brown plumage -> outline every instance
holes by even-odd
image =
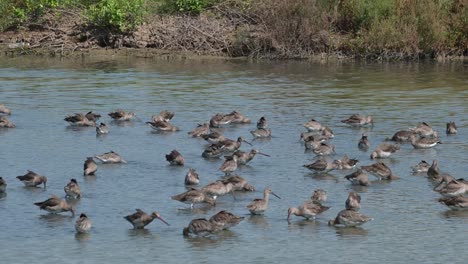
[[[212,216],[209,220],[209,221],[217,226],[222,229],[227,229],[236,225],[240,223],[244,218],[245,217],[240,217],[235,215],[230,212],[223,210]]]
[[[345,178],[351,182],[354,185],[369,186],[370,184],[368,177],[366,173],[361,170],[363,169],[357,169],[356,171],[350,174],[345,176]]]
[[[268,127],[268,123],[265,117],[263,115],[257,122],[257,129],[267,129]]]
[[[327,192],[325,190],[321,189],[315,189],[311,197],[310,198],[313,202],[321,204],[327,200]]]
[[[73,115],[69,115],[64,118],[64,120],[68,122],[70,125],[75,126],[96,126],[96,125],[95,121],[91,120],[90,120],[82,113],[77,113]]]
[[[400,149],[400,145],[398,144],[389,144],[385,143],[380,145],[371,153],[371,159],[382,158],[386,158]]]
[[[166,121],[156,121],[154,122],[146,122],[146,124],[149,124],[151,128],[152,128],[158,131],[168,132],[172,132],[179,131],[179,128],[173,125]]]
[[[183,235],[187,237],[191,234],[198,236],[206,236],[217,232],[223,229],[222,228],[222,227],[204,218],[201,218],[197,219],[192,219],[188,226],[183,229]]]
[[[190,204],[191,208],[193,208],[194,204],[201,203],[206,203],[212,206],[216,205],[215,204],[215,199],[212,198],[212,197],[205,193],[199,190],[195,189],[191,189],[191,190],[185,192],[177,195],[172,196],[171,199],[178,201],[183,203]]]
[[[358,211],[361,207],[360,202],[361,204],[361,196],[356,192],[352,191],[351,193],[350,191],[347,199],[345,203],[345,206],[346,210],[351,210]]]
[[[195,128],[192,131],[188,132],[189,135],[193,137],[202,137],[209,134],[210,132],[209,123],[202,123],[204,124],[200,124]]]
[[[205,140],[209,142],[209,143],[216,144],[225,140],[226,139],[222,133],[218,131],[214,130],[216,131],[211,131],[213,132],[200,136]]]
[[[95,173],[97,170],[97,165],[93,158],[94,157],[87,157],[87,158],[84,163],[84,176],[93,175],[95,175]]]
[[[201,188],[201,191],[207,194],[212,196],[215,200],[218,196],[222,196],[233,191],[233,184],[231,183],[225,183],[221,181],[215,181],[217,182],[212,182],[206,185]]]
[[[269,194],[273,195],[279,199],[281,199],[279,196],[272,192],[272,190],[268,188],[265,188],[263,193],[264,195],[263,199],[258,198],[253,200],[253,201],[246,206],[250,213],[255,215],[259,214],[263,214],[268,207],[269,198]]]
[[[359,161],[360,160],[354,159],[350,159],[346,153],[343,158],[341,160],[337,160],[339,165],[338,168],[338,169],[343,170],[349,170],[354,168]]]
[[[8,118],[4,116],[0,116],[0,128],[14,128],[16,127]]]
[[[172,150],[170,153],[165,155],[167,161],[172,165],[183,166],[185,161],[183,156],[176,150]]]
[[[133,112],[127,112],[121,109],[117,109],[117,110],[108,114],[110,117],[116,121],[128,121],[135,117],[137,115]]]
[[[218,113],[211,117],[211,118],[209,122],[211,128],[217,128],[223,125],[226,125],[230,123],[232,121],[230,120],[224,120],[224,114]]]
[[[221,157],[224,153],[222,146],[217,144],[212,144],[203,151],[202,156],[203,158],[212,159]]]
[[[413,128],[410,128],[410,131],[414,133],[418,134],[422,137],[437,137],[437,132],[433,130],[433,129],[428,123],[424,122],[422,122],[417,126]]]
[[[86,113],[85,117],[90,121],[94,121],[94,122],[98,120],[101,116],[100,114],[93,113],[92,111],[88,111],[90,112]]]
[[[191,168],[190,167],[187,173],[184,181],[185,183],[185,185],[195,185],[199,184],[199,176],[195,169]]]
[[[258,129],[250,131],[254,138],[267,138],[271,137],[272,134],[271,129],[267,128],[265,129]]]
[[[226,176],[230,175],[233,172],[238,168],[238,157],[233,155],[234,156],[225,156],[225,160],[224,162],[219,169],[220,171],[224,172]]]
[[[26,186],[31,186],[29,187],[36,186],[42,184],[44,185],[44,188],[46,188],[47,178],[46,176],[43,176],[36,173],[30,170],[28,170],[28,171],[25,175],[21,176],[19,176],[15,177],[20,180]]]
[[[321,142],[316,148],[312,149],[313,153],[314,153],[319,156],[322,156],[335,154],[335,146],[326,142]]]
[[[132,224],[134,229],[143,229],[146,225],[150,224],[153,220],[157,218],[158,219],[164,223],[169,226],[169,223],[168,223],[162,218],[158,212],[154,212],[150,215],[140,209],[136,209],[136,212],[132,214],[125,216],[124,219],[125,219]]]
[[[250,185],[245,179],[240,176],[236,175],[232,175],[234,176],[230,176],[222,180],[223,183],[225,184],[232,183],[233,185],[233,190],[238,191],[255,191],[255,190],[254,186]]]
[[[174,112],[170,112],[166,110],[162,110],[158,115],[153,115],[152,117],[152,121],[154,122],[158,121],[162,121],[169,122],[175,115],[175,113]]]
[[[224,152],[231,153],[237,150],[241,147],[243,141],[244,142],[251,146],[253,145],[242,137],[238,137],[238,139],[237,140],[225,139],[224,140],[219,142],[218,144],[221,144]]]
[[[321,125],[322,124],[318,121],[314,119],[312,119],[302,125],[310,132],[316,132],[324,130],[325,127]]]
[[[109,133],[109,129],[107,125],[104,123],[100,123],[100,125],[98,126],[96,126],[96,134],[98,135],[107,134]]]
[[[328,223],[330,225],[340,225],[349,227],[353,227],[361,225],[365,223],[373,220],[373,218],[366,216],[362,214],[357,211],[351,210],[345,210],[347,209],[340,211],[337,215],[335,219],[330,220]]]
[[[455,123],[456,122],[448,122],[446,125],[446,134],[448,135],[452,135],[457,134],[457,127]]]
[[[348,118],[340,121],[343,123],[350,125],[354,127],[359,127],[364,126],[369,124],[373,125],[373,120],[371,116],[366,116],[368,117],[358,114],[353,114]]]
[[[362,136],[358,143],[358,148],[363,151],[367,151],[369,149],[370,145],[368,138],[369,137],[365,134],[362,134]]]
[[[412,131],[402,130],[397,132],[391,137],[386,139],[388,141],[392,141],[401,143],[405,142],[409,142],[410,140],[411,135],[415,134]]]
[[[433,162],[427,171],[427,175],[430,180],[433,180],[437,182],[443,182],[443,181],[447,182],[455,178],[445,173],[441,173],[439,169],[437,160],[433,160]]]
[[[366,166],[361,166],[361,169],[366,171],[372,174],[378,178],[382,180],[392,180],[399,179],[399,177],[393,174],[391,170],[385,163],[381,162],[379,162]]]
[[[233,154],[233,156],[237,156],[237,161],[239,165],[244,165],[251,161],[257,154],[265,156],[270,157],[270,155],[268,155],[259,151],[260,150],[253,149],[249,152],[246,152],[238,150]]]
[[[76,232],[81,233],[87,233],[91,230],[92,226],[92,222],[91,221],[87,216],[86,214],[82,213],[81,213],[75,224],[75,228]]]
[[[326,173],[333,170],[338,168],[339,166],[339,162],[335,161],[331,162],[331,163],[326,161],[325,159],[321,158],[312,163],[304,165],[302,166],[308,168],[309,170],[313,170],[313,171],[322,173]]]
[[[6,190],[7,184],[5,180],[1,177],[0,178],[0,193],[4,193]]]
[[[11,115],[12,111],[5,106],[4,104],[0,104],[0,113],[4,114]]]
[[[96,158],[104,163],[127,163],[119,154],[113,151],[112,151],[99,155],[94,156],[94,158]]]
[[[76,199],[81,197],[81,193],[80,188],[76,180],[77,179],[71,179],[69,183],[64,187],[64,190],[66,194],[66,197],[70,197],[71,198]]]
[[[303,217],[307,219],[315,219],[315,216],[329,209],[330,209],[330,207],[324,206],[318,203],[314,203],[313,201],[306,201],[301,205],[297,207],[291,207],[288,209],[288,213],[287,220],[289,221],[292,214]]]
[[[439,144],[443,144],[442,143],[439,138],[435,137],[420,137],[418,138],[414,135],[413,134],[410,138],[411,145],[416,149],[422,149],[434,147]]]
[[[224,114],[223,120],[224,122],[228,122],[234,124],[246,124],[251,122],[251,120],[239,112],[235,110],[230,113],[225,115]]]
[[[441,187],[443,188],[437,188],[440,186],[436,186],[434,189],[442,195],[451,197],[464,195],[468,190],[468,182],[463,179],[459,179],[455,180],[456,179],[452,179],[448,180],[444,180],[438,185],[442,185],[445,181],[446,182],[445,186]]]
[[[418,165],[412,166],[412,169],[413,173],[427,173],[429,169],[431,166],[431,164],[427,163],[424,159],[417,164]]]
[[[41,210],[45,210],[53,214],[69,211],[74,215],[74,208],[65,201],[54,195],[53,195],[48,199],[42,202],[37,202],[33,204],[38,205]]]
[[[468,197],[460,196],[456,196],[454,197],[444,197],[439,199],[439,203],[440,202],[444,204],[453,210],[467,210],[468,208]]]

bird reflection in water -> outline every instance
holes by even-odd
[[[364,236],[366,236],[368,235],[368,231],[365,229],[358,227],[334,227],[336,231],[336,235],[339,237],[348,238]]]
[[[75,239],[78,241],[82,242],[90,240],[91,236],[91,234],[89,233],[77,233],[79,232],[75,233]]]
[[[445,218],[464,218],[468,219],[468,210],[447,210],[441,213]]]
[[[160,237],[157,235],[153,235],[150,229],[149,229],[143,228],[145,229],[129,229],[127,232],[129,237],[135,237],[152,238],[157,239]]]
[[[270,225],[269,224],[266,217],[262,215],[250,215],[248,219],[246,220],[252,224],[261,227],[266,228]]]
[[[230,230],[223,230],[212,234],[208,236],[191,236],[185,237],[185,240],[190,243],[192,248],[196,248],[201,249],[216,247],[224,244],[223,241],[230,240],[234,240],[237,238],[237,234],[234,232]]]

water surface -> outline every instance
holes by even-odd
[[[410,167],[423,159],[430,162],[437,158],[441,170],[457,177],[466,177],[467,137],[468,66],[461,64],[362,64],[358,63],[316,64],[301,62],[256,63],[207,61],[97,60],[67,61],[31,58],[2,59],[0,63],[0,101],[13,110],[12,120],[18,128],[0,131],[0,175],[8,182],[7,195],[0,198],[0,254],[4,263],[111,263],[148,262],[175,263],[277,263],[303,260],[333,263],[374,263],[381,260],[390,263],[464,263],[468,256],[466,245],[468,213],[451,211],[437,202],[439,195],[432,190],[433,185],[423,176],[412,175]],[[253,141],[254,146],[273,157],[259,156],[238,172],[260,191],[253,193],[236,194],[236,202],[230,196],[220,197],[216,207],[179,210],[187,206],[172,200],[170,196],[186,191],[182,180],[190,166],[197,170],[204,185],[223,176],[218,170],[223,160],[206,161],[201,156],[205,141],[188,137],[187,132],[216,113],[226,113],[237,109],[252,119],[252,124],[226,127],[222,130],[230,138],[241,136],[251,140],[250,132],[261,115],[267,118],[274,135],[272,139]],[[417,150],[406,144],[387,162],[401,179],[390,183],[377,183],[365,188],[354,188],[342,178],[351,171],[334,172],[328,177],[317,177],[301,166],[312,161],[314,153],[305,153],[299,139],[303,123],[314,117],[335,131],[336,159],[346,154],[360,160],[361,165],[371,164],[370,153],[357,150],[357,143],[363,132],[368,133],[372,149],[396,131],[409,128],[425,120],[441,133],[443,144],[433,149]],[[32,204],[54,194],[64,197],[63,188],[71,178],[77,178],[84,196],[75,204],[78,214],[84,212],[94,221],[91,235],[75,236],[74,219],[69,214],[49,215]],[[247,217],[240,225],[211,238],[183,238],[182,229],[191,219],[210,216],[223,209]],[[343,208],[348,192],[358,190],[362,197],[362,212],[376,219],[360,228],[333,228],[326,223]],[[297,206],[308,198],[317,187],[327,190],[331,209],[312,222],[296,218],[289,225],[286,220],[288,206]],[[103,115],[102,121],[110,124],[110,134],[97,138],[93,128],[78,129],[69,127],[63,119],[66,115],[91,110]],[[86,157],[110,151],[119,152],[129,164],[99,165],[96,177],[82,177],[82,166]],[[156,220],[144,230],[134,231],[122,217],[133,212],[135,208],[159,212],[172,225],[168,227]],[[175,133],[154,133],[145,123],[152,115],[166,109],[177,113],[172,122],[182,130]],[[261,197],[261,190],[268,185],[283,199],[272,198],[265,216],[250,217],[245,207],[252,199]],[[25,174],[28,168],[49,177],[48,188],[25,188],[14,176]],[[376,122],[373,128],[351,129],[338,121],[354,113],[371,114]],[[118,108],[136,112],[140,119],[123,125],[110,122],[107,113]],[[179,150],[187,160],[184,167],[170,167],[163,156],[173,149]],[[445,123],[455,120],[460,134],[448,137],[444,133]]]

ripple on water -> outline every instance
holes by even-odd
[[[437,202],[438,195],[426,177],[411,175],[411,167],[424,158],[427,162],[438,159],[440,170],[462,178],[467,148],[467,80],[463,66],[401,63],[387,64],[336,64],[318,65],[301,62],[250,63],[230,62],[163,62],[144,60],[66,61],[16,58],[8,61],[0,60],[1,102],[13,109],[12,119],[18,127],[13,130],[0,130],[2,177],[8,181],[7,195],[0,196],[0,226],[2,230],[0,253],[6,263],[55,262],[103,262],[126,263],[137,259],[141,261],[174,262],[180,261],[238,263],[240,256],[245,263],[283,262],[300,259],[333,262],[351,262],[374,263],[383,259],[388,262],[461,263],[457,244],[464,243],[468,217],[466,213],[452,211]],[[230,138],[244,137],[249,141],[257,119],[265,115],[274,134],[270,140],[253,140],[254,146],[272,157],[257,157],[247,166],[240,168],[239,174],[256,187],[257,191],[219,198],[217,206],[179,210],[187,205],[169,199],[173,195],[186,191],[183,181],[189,167],[195,168],[200,174],[201,185],[220,179],[222,159],[208,161],[200,157],[206,142],[188,137],[185,133],[218,112],[230,112],[236,109],[253,119],[253,123],[221,129]],[[313,175],[301,166],[314,159],[314,153],[305,153],[299,138],[303,122],[315,117],[333,129],[337,154],[329,159],[341,158],[345,154],[360,160],[359,165],[371,165],[370,153],[357,150],[357,143],[363,132],[368,134],[372,149],[396,131],[412,127],[425,120],[440,132],[444,144],[428,150],[416,150],[406,144],[390,159],[383,159],[401,179],[393,182],[373,181],[370,187],[355,187],[342,178],[351,172],[333,171],[324,176]],[[76,235],[74,228],[75,218],[69,214],[51,215],[32,205],[52,194],[64,197],[63,187],[72,177],[78,180],[84,196],[76,203],[77,213],[85,212],[93,221],[92,234]],[[194,218],[206,218],[224,209],[246,217],[239,225],[208,238],[183,238],[182,229]],[[337,228],[326,225],[343,207],[349,191],[357,191],[362,197],[362,212],[376,219],[360,228]],[[290,225],[286,220],[288,207],[297,205],[309,198],[313,189],[327,189],[329,209],[314,220],[292,219]],[[101,113],[111,132],[104,137],[96,137],[94,128],[80,129],[68,127],[63,118],[68,114],[91,111]],[[129,163],[114,165],[98,164],[97,176],[83,177],[84,158],[111,150],[120,153]],[[149,212],[158,211],[171,226],[166,226],[155,220],[144,230],[133,230],[123,217],[138,208]],[[172,122],[183,131],[175,133],[155,133],[144,123],[154,114],[166,109],[177,113]],[[264,216],[251,216],[245,207],[252,199],[261,197],[264,187],[269,187],[283,199],[272,198]],[[47,188],[23,188],[14,177],[25,173],[28,168],[49,177]],[[350,128],[339,122],[353,113],[373,114],[376,123],[374,127],[362,129]],[[140,120],[114,124],[106,114],[118,108],[136,112]],[[186,157],[186,166],[181,168],[167,165],[164,156],[174,148]],[[457,121],[460,133],[452,138],[444,135],[445,122]],[[17,248],[34,248],[26,254],[19,253]],[[444,251],[434,254],[433,248],[443,245]]]

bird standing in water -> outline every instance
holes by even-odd
[[[41,210],[45,210],[51,213],[55,214],[63,212],[70,211],[74,216],[74,208],[64,200],[63,200],[58,197],[52,194],[51,198],[48,199],[42,202],[38,202],[34,203],[35,205],[39,206]]]
[[[95,175],[95,173],[97,170],[97,165],[93,158],[94,157],[87,157],[87,158],[84,163],[84,176]]]
[[[150,224],[153,220],[157,218],[158,219],[162,222],[169,226],[169,223],[168,223],[162,218],[158,212],[154,212],[150,215],[147,214],[147,213],[140,209],[136,209],[136,212],[132,214],[125,216],[124,219],[125,219],[132,224],[134,229],[143,229],[146,225]]]
[[[259,215],[264,213],[268,207],[269,198],[269,194],[273,195],[279,199],[281,199],[279,196],[272,192],[272,190],[268,188],[264,188],[264,195],[263,199],[255,199],[250,203],[247,205],[247,209],[249,210],[251,214],[255,215]]]
[[[80,188],[76,180],[77,179],[71,179],[69,183],[64,187],[64,190],[66,194],[66,198],[67,197],[74,199],[77,199],[81,197],[81,193]]]
[[[81,233],[89,233],[92,227],[92,223],[85,213],[81,213],[75,224],[75,228],[76,232]]]
[[[44,188],[46,188],[47,178],[46,176],[43,176],[36,173],[30,170],[28,170],[28,171],[25,175],[21,176],[17,176],[16,178],[20,180],[26,186],[31,187],[35,187],[38,185],[43,184],[44,186]]]
[[[172,165],[183,166],[185,161],[185,160],[181,153],[176,150],[172,150],[170,153],[165,155],[167,161]]]

